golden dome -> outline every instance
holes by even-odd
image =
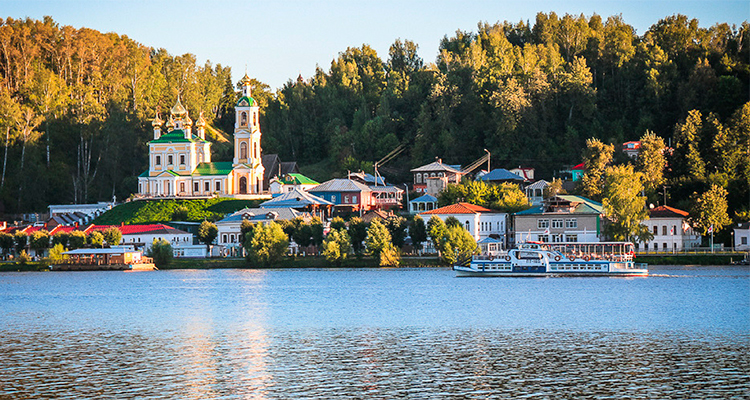
[[[170,115],[168,120],[166,124],[166,127],[170,129],[173,128],[174,128],[175,124],[172,115]]]
[[[193,121],[190,119],[189,114],[186,109],[185,115],[185,119],[184,124],[186,126],[192,126]]]
[[[178,117],[184,115],[187,111],[182,105],[180,100],[180,96],[178,95],[176,103],[172,108],[170,113]]]
[[[198,127],[202,127],[206,125],[206,122],[203,116],[203,112],[201,111],[199,115],[199,117],[196,123],[197,128]]]
[[[249,77],[246,72],[244,76],[241,80],[240,83],[242,83],[244,85],[251,85],[252,83],[252,81],[250,77]]]
[[[152,121],[152,126],[154,127],[158,127],[162,125],[165,122],[161,120],[159,116],[158,110],[157,110],[155,118]]]

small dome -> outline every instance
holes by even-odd
[[[164,121],[160,119],[158,111],[157,110],[155,118],[152,121],[152,125],[153,127],[157,127],[161,126],[164,122]]]
[[[242,83],[244,85],[251,85],[252,83],[252,81],[250,77],[249,77],[246,72],[244,76],[241,80],[240,83]]]
[[[247,96],[243,96],[237,101],[236,106],[237,107],[248,107],[255,106],[255,100],[251,97]]]
[[[189,116],[189,114],[186,110],[184,124],[186,126],[192,126],[193,121],[192,120]]]
[[[180,96],[178,95],[176,103],[172,108],[170,113],[176,116],[181,116],[185,114],[186,114],[187,110],[182,105],[180,100]]]
[[[172,115],[170,115],[166,125],[167,128],[174,128],[175,124]]]
[[[203,116],[203,112],[201,111],[199,115],[199,117],[196,123],[197,128],[198,127],[202,127],[206,126],[206,122]]]

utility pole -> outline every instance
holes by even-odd
[[[491,173],[490,164],[491,153],[486,149],[483,150],[487,153],[487,162],[488,166],[487,170],[489,174],[490,171]]]

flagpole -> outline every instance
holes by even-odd
[[[713,228],[713,224],[712,224],[710,229],[711,231],[711,253],[715,252],[714,251],[714,237]]]

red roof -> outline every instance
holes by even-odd
[[[650,218],[679,218],[686,217],[690,214],[688,212],[671,207],[667,206],[660,206],[649,210]]]
[[[422,214],[466,214],[489,213],[494,212],[494,211],[481,206],[475,205],[469,203],[461,202],[463,203],[454,204],[421,213]]]
[[[572,168],[572,170],[584,170],[585,168],[584,163],[580,163]]]

